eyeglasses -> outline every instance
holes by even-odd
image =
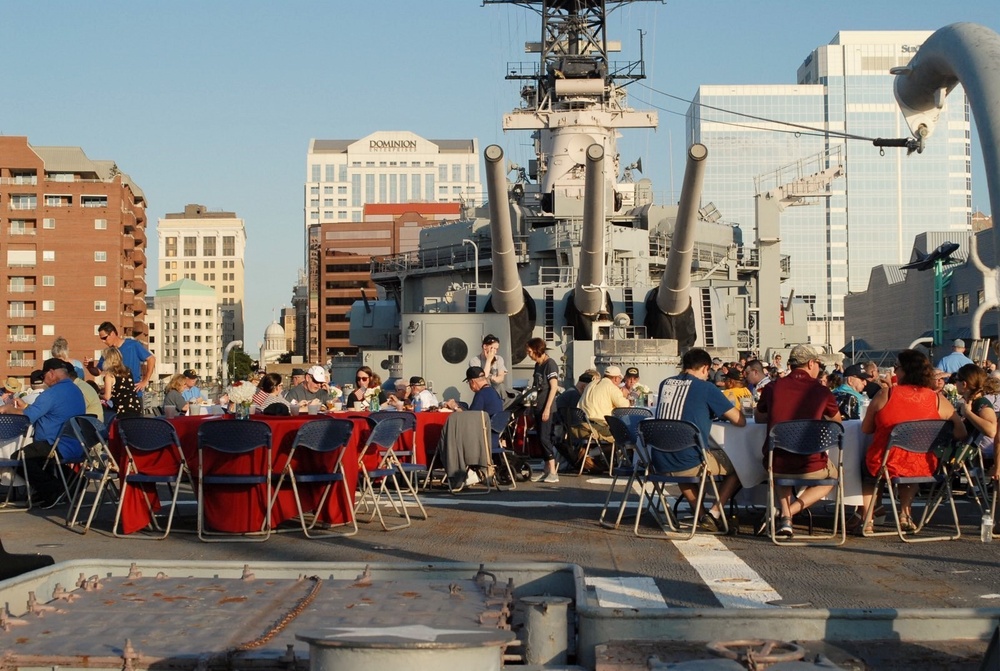
[[[370,379],[369,377],[364,377],[358,376],[357,378],[356,376],[356,381],[366,381]]]
[[[99,339],[103,341],[105,341],[108,339],[109,335],[99,335]]]

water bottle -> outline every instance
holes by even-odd
[[[981,542],[986,543],[991,543],[993,538],[993,531],[994,521],[991,513],[987,512],[982,516],[981,525]]]
[[[864,394],[861,401],[859,405],[859,415],[858,419],[863,420],[866,414],[868,407],[870,403],[870,399]]]
[[[421,412],[422,408],[422,401],[419,395],[415,395],[413,399],[413,412],[418,413],[416,412]]]
[[[376,412],[380,410],[380,404],[379,400],[378,395],[374,395],[370,403],[370,409],[372,412]]]

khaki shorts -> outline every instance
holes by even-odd
[[[715,449],[709,448],[705,453],[706,466],[709,472],[713,475],[728,475],[735,472],[733,465],[727,454],[721,449]],[[690,477],[698,475],[700,467],[696,467],[686,470],[672,473],[669,475],[680,477]]]
[[[775,473],[773,477],[777,478],[804,479],[810,480],[833,479],[837,478],[837,466],[828,460],[827,466],[823,469],[805,473],[783,474]]]

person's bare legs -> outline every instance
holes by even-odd
[[[816,486],[807,487],[798,494],[798,497],[790,501],[788,508],[789,516],[793,516],[808,508],[829,494],[833,489],[833,485]]]

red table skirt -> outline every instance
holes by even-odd
[[[212,495],[206,497],[204,503],[206,525],[213,530],[234,533],[260,531],[266,512],[266,486],[249,488],[214,487]],[[369,434],[368,413],[348,412],[331,415],[339,419],[350,419],[355,426],[345,450],[342,462],[349,502],[335,487],[320,513],[320,521],[336,524],[348,520],[346,505],[352,505],[358,469],[358,454]],[[291,417],[256,415],[249,421],[262,421],[272,429],[272,473],[279,473],[284,468],[298,429],[306,422],[324,420],[323,416],[302,415]],[[414,451],[414,463],[426,463],[427,447],[433,450],[436,446],[448,413],[418,413],[416,435],[404,434],[399,448]],[[161,506],[152,487],[130,486],[122,508],[122,533],[132,533],[146,527],[152,521],[143,493],[150,496],[154,510]],[[197,432],[201,423],[219,419],[211,416],[175,417],[169,420],[176,431],[193,477],[196,482],[198,471]],[[272,527],[298,515],[291,487],[286,478],[272,513]],[[299,488],[304,510],[314,509],[322,492],[322,486],[306,485]],[[295,457],[298,468],[312,468],[323,465],[314,462],[327,456],[299,451]],[[248,456],[229,457],[227,463],[236,469],[244,465],[240,460],[253,459]],[[366,454],[366,467],[376,468],[379,456]],[[112,446],[118,442],[112,428]],[[146,468],[156,466],[147,462]]]

